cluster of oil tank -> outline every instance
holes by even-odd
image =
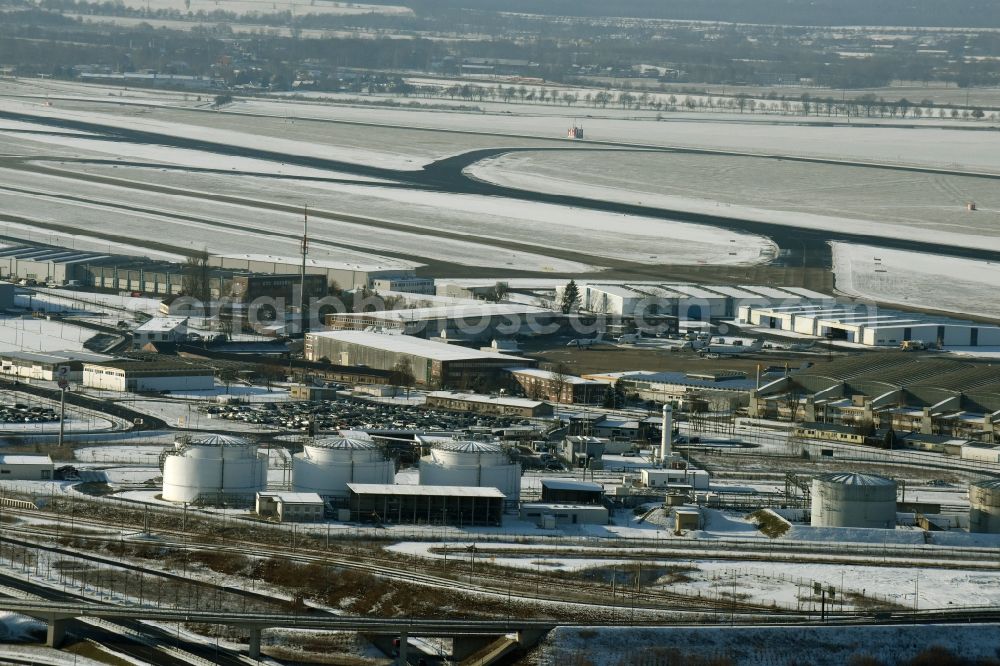
[[[163,458],[163,499],[181,504],[230,498],[250,498],[257,492],[266,488],[268,460],[253,443],[243,438],[209,433],[190,439],[179,439]],[[313,492],[325,497],[347,497],[349,483],[393,484],[395,476],[395,464],[373,441],[340,437],[310,439],[292,459],[292,485],[295,492]],[[436,445],[421,461],[418,481],[423,485],[497,487],[512,501],[519,497],[521,469],[501,446],[492,443],[449,441]]]
[[[823,527],[847,527],[893,529],[896,525],[897,497],[897,483],[891,479],[876,475],[855,473],[830,473],[813,478],[812,491],[811,525]],[[1000,533],[1000,480],[992,479],[972,483],[969,487],[970,512],[969,517],[969,531],[981,533]]]

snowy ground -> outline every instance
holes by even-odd
[[[833,251],[833,267],[838,291],[848,296],[894,303],[915,307],[941,310],[1000,318],[1000,302],[990,298],[984,298],[984,294],[994,293],[1000,284],[1000,261],[994,262],[955,258],[837,242],[831,244]]]
[[[30,317],[9,317],[0,317],[0,351],[21,351],[34,352],[83,350],[83,343],[95,335],[95,331],[60,322]]]
[[[995,223],[1000,204],[991,181],[935,174],[904,173],[838,165],[808,164],[750,158],[618,151],[597,156],[580,153],[514,153],[482,161],[466,170],[472,175],[486,181],[517,188],[655,206],[791,226],[895,237],[906,237],[957,246],[983,247],[983,243],[995,243],[1000,250],[1000,232]],[[981,209],[971,214],[964,206],[974,200]]]
[[[404,6],[385,5],[319,0],[193,0],[189,3],[184,0],[152,0],[148,3],[144,0],[125,0],[124,5],[133,9],[175,10],[183,14],[203,12],[207,14],[217,11],[221,11],[239,14],[257,13],[262,14],[289,12],[296,17],[309,14],[326,15],[352,15],[367,14],[412,15],[412,10]]]

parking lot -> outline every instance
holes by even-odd
[[[424,408],[421,406],[373,403],[355,399],[343,398],[318,402],[294,402],[216,405],[202,407],[200,411],[215,418],[269,426],[292,431],[309,431],[312,423],[315,431],[352,429],[363,430],[415,430],[428,432],[460,431],[472,428],[508,428],[512,426],[531,424],[528,420],[514,416],[509,417],[481,415]]]

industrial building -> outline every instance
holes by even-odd
[[[543,503],[561,503],[587,505],[602,504],[605,492],[604,487],[600,484],[593,482],[579,481],[568,479],[541,479],[541,499]]]
[[[162,294],[178,294],[183,290],[184,264],[141,257],[72,249],[40,244],[16,244],[0,248],[0,275],[8,276],[11,280],[27,279],[60,285],[75,282],[82,286],[125,291]],[[212,269],[207,272],[210,289],[216,297],[223,294],[234,272]]]
[[[275,520],[279,522],[317,522],[323,520],[325,512],[325,504],[323,500],[317,493],[304,492],[259,491],[256,495],[256,513],[261,517]]]
[[[707,372],[649,372],[602,374],[586,374],[584,378],[596,380],[609,380],[613,382],[620,380],[622,388],[628,393],[636,393],[640,399],[674,403],[678,406],[688,408],[691,404],[712,401],[727,401],[733,406],[747,405],[751,392],[757,387],[756,380],[739,371],[709,371]]]
[[[167,501],[188,504],[221,504],[245,506],[253,505],[258,492],[266,489],[267,457],[259,453],[256,444],[239,437],[211,434],[195,436],[189,440],[178,439],[173,449],[166,449],[162,458],[163,480],[162,498]]]
[[[481,526],[501,526],[506,499],[501,491],[493,487],[472,487],[349,483],[348,487],[349,495],[348,502],[351,520],[355,522],[405,524],[450,525],[462,527]]]
[[[82,372],[82,382],[85,387],[105,390],[125,392],[204,391],[214,389],[214,372],[212,368],[179,362],[165,361],[146,362],[125,360],[100,363],[85,363]]]
[[[399,267],[357,264],[327,260],[314,256],[309,256],[306,263],[306,275],[324,275],[327,284],[337,284],[341,289],[371,288],[375,279],[404,278],[414,278],[417,265],[413,264],[409,267]],[[261,254],[231,254],[212,256],[209,260],[209,265],[230,271],[244,273],[281,274],[297,274],[301,271],[302,258]]]
[[[866,305],[828,305],[804,304],[779,307],[740,306],[738,317],[740,323],[764,329],[787,332],[875,347],[898,347],[909,341],[920,341],[930,346],[948,347],[953,346],[1000,346],[1000,327],[944,318],[932,318],[925,315],[881,309],[875,310]]]
[[[374,278],[370,280],[372,289],[381,294],[388,292],[403,292],[411,294],[436,295],[435,279],[411,276],[399,276],[395,277]]]
[[[101,363],[113,360],[111,356],[81,351],[62,351],[45,353],[23,352],[0,352],[0,373],[22,378],[49,381],[55,381],[59,373],[65,368],[65,380],[79,383],[83,378],[83,368],[86,363]]]
[[[229,287],[228,296],[240,303],[252,303],[260,299],[269,299],[283,302],[286,306],[297,305],[299,293],[302,288],[303,279],[300,273],[276,274],[249,273],[234,276]],[[309,299],[319,299],[328,295],[329,287],[325,275],[307,274],[304,280],[304,296],[308,304]]]
[[[500,395],[494,396],[473,393],[446,391],[434,391],[427,394],[425,404],[428,408],[438,408],[450,411],[473,412],[482,414],[503,415],[514,415],[530,418],[540,418],[551,417],[554,412],[552,405],[541,401],[510,397]]]
[[[566,404],[602,404],[609,385],[607,382],[578,377],[535,368],[511,368],[509,372],[517,387],[528,397],[538,400],[544,400]]]
[[[609,511],[604,505],[582,504],[538,503],[523,503],[520,508],[520,519],[536,523],[539,527],[550,529],[560,526],[571,525],[607,525],[609,521]]]
[[[689,487],[698,490],[708,490],[710,483],[710,475],[704,470],[688,468],[677,469],[667,468],[659,468],[653,469],[645,468],[640,471],[642,485],[648,488],[664,488]]]
[[[0,454],[0,482],[20,480],[52,480],[54,471],[54,464],[49,455]]]
[[[187,318],[173,317],[153,317],[132,331],[133,350],[139,350],[151,343],[171,343],[176,344],[186,341],[188,332],[187,326],[188,322]]]
[[[990,479],[971,483],[969,489],[970,510],[969,523],[969,532],[1000,534],[1000,479]]]
[[[896,508],[897,486],[895,481],[877,475],[853,473],[831,473],[821,475],[813,479],[812,486],[811,525],[815,527],[844,527],[894,529],[896,525]]]
[[[509,501],[516,502],[520,497],[521,469],[520,464],[512,460],[510,454],[497,444],[471,441],[456,441],[437,444],[431,447],[429,454],[421,458],[419,468],[419,484],[429,486],[451,486],[497,488]]]
[[[401,362],[408,363],[418,384],[435,385],[444,388],[460,388],[478,385],[490,386],[504,376],[508,367],[535,367],[535,361],[514,356],[482,351],[403,335],[392,335],[366,331],[343,330],[309,333],[305,337],[305,358],[310,361],[327,360],[339,365],[361,365],[384,370],[391,370]]]
[[[15,285],[9,282],[0,282],[0,311],[5,311],[13,309],[15,305],[15,301],[16,289]]]
[[[751,397],[748,412],[751,417],[841,424],[906,433],[911,432],[985,442],[995,442],[1000,420],[1000,367],[990,363],[908,354],[903,351],[847,357],[795,371],[763,384]]]
[[[376,329],[425,338],[437,338],[470,342],[491,340],[495,338],[509,338],[543,331],[556,332],[567,320],[567,316],[559,312],[529,305],[477,302],[465,304],[362,312],[334,313],[327,315],[324,323],[333,330],[351,330],[360,331]]]
[[[733,286],[648,282],[603,282],[599,283],[577,283],[580,298],[579,311],[629,318],[641,317],[653,322],[659,315],[694,321],[734,317],[742,306],[765,307],[775,305],[789,305],[828,300],[830,296],[802,288],[759,286]],[[565,284],[556,288],[555,302],[561,302],[565,289]]]
[[[292,484],[294,491],[302,493],[315,493],[321,496],[347,498],[347,483],[363,483],[386,484],[394,482],[395,463],[387,458],[381,449],[374,442],[340,437],[312,439],[303,445],[303,452],[293,455]]]

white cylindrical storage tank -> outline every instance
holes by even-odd
[[[970,511],[969,522],[969,531],[979,533],[1000,533],[1000,480],[996,479],[974,482],[969,488]]]
[[[267,460],[258,454],[256,445],[240,437],[213,434],[196,436],[178,448],[169,451],[164,459],[163,472],[163,499],[171,502],[187,503],[224,501],[229,502],[252,502],[256,493],[266,488]]]
[[[395,466],[393,460],[386,460],[380,449],[371,441],[337,437],[318,439],[304,445],[303,452],[293,456],[293,489],[297,492],[312,492],[329,497],[347,497],[347,483],[390,484],[394,482]]]
[[[811,525],[821,527],[849,527],[895,529],[896,524],[896,484],[893,480],[876,475],[852,473],[830,473],[813,478]]]
[[[440,444],[433,447],[428,455],[421,458],[419,469],[419,485],[463,486],[476,487],[497,487],[511,502],[519,499],[521,475],[520,464],[511,462],[509,456],[500,446],[490,443],[457,441]]]

